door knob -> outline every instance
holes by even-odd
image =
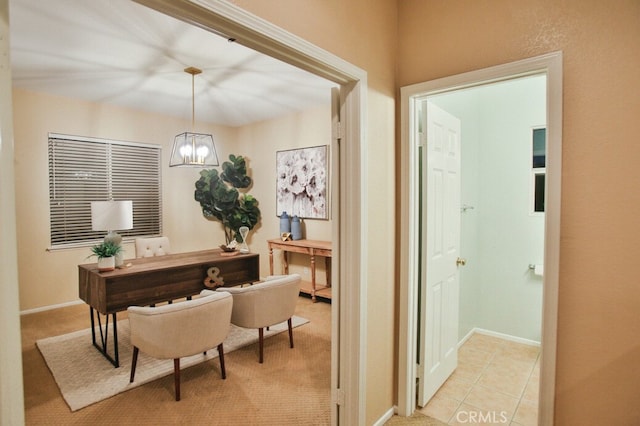
[[[466,265],[466,259],[458,257],[456,261],[456,265],[458,266],[462,266]]]

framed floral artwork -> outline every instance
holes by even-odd
[[[314,219],[328,219],[328,145],[305,148],[277,151],[276,156],[277,181],[276,186],[276,213],[278,217],[285,211],[290,216],[296,215],[301,218]]]

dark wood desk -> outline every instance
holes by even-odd
[[[259,280],[259,255],[248,253],[224,258],[219,249],[194,252],[182,253],[155,257],[126,260],[125,264],[130,266],[108,272],[98,272],[97,264],[89,264],[79,265],[79,297],[90,305],[92,340],[95,347],[117,367],[119,366],[116,319],[116,313],[122,311],[133,305],[144,306],[195,295],[207,287],[204,282],[209,279],[208,270],[213,267],[217,268],[217,276],[223,279],[223,286],[234,286]],[[114,357],[107,352],[107,342],[109,315],[112,315]],[[96,343],[94,315],[96,310],[101,339],[101,347]],[[99,313],[106,316],[104,331]]]
[[[288,274],[288,263],[287,252],[299,253],[308,255],[310,259],[311,279],[310,288],[302,282],[301,291],[310,295],[315,303],[317,295],[331,300],[331,267],[332,245],[330,241],[308,240],[293,240],[283,241],[279,239],[268,240],[270,274],[274,275],[273,252],[274,248],[284,252],[283,259],[283,273]],[[315,256],[320,256],[325,258],[326,276],[326,286],[316,285],[316,265]]]

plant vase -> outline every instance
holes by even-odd
[[[98,271],[100,272],[104,272],[111,271],[115,270],[115,257],[113,256],[108,256],[110,257],[106,257],[98,258]]]
[[[221,256],[226,257],[234,256],[238,254],[239,254],[239,252],[236,247],[237,247],[237,243],[235,240],[226,245],[222,245],[218,246],[223,250],[220,254]]]

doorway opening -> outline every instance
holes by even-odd
[[[426,414],[433,413],[439,420],[448,421],[470,404],[482,409],[501,406],[507,419],[528,423],[538,405],[538,390],[542,305],[542,275],[531,269],[530,265],[542,266],[544,250],[544,213],[533,208],[545,206],[543,202],[535,203],[536,194],[543,194],[544,186],[531,177],[534,172],[544,177],[544,134],[539,135],[546,126],[546,74],[540,74],[427,96],[418,103],[420,164],[419,168],[420,204],[420,233],[421,263],[418,335],[418,404]],[[534,150],[534,139],[540,147]]]
[[[366,299],[366,286],[362,283],[366,266],[366,262],[357,248],[366,245],[361,225],[366,223],[362,215],[367,209],[360,199],[347,195],[361,192],[364,171],[361,166],[361,152],[364,145],[364,121],[366,106],[363,95],[367,89],[367,77],[366,72],[263,20],[226,1],[212,0],[197,5],[187,0],[132,0],[161,12],[223,36],[245,46],[310,72],[340,85],[340,95],[338,109],[341,124],[334,130],[336,150],[332,150],[332,172],[338,183],[332,187],[331,203],[333,253],[332,258],[332,329],[331,390],[332,394],[331,419],[332,424],[361,424],[365,416],[364,355],[363,348],[365,321],[363,304]],[[340,286],[344,282],[349,282],[350,286]]]
[[[560,52],[513,63],[402,88],[402,168],[409,171],[406,176],[402,176],[402,215],[406,220],[401,236],[400,295],[399,372],[398,405],[400,415],[409,415],[416,409],[416,378],[421,379],[417,342],[417,338],[421,333],[417,321],[423,306],[419,303],[420,291],[421,259],[420,246],[420,212],[419,163],[420,141],[418,140],[420,121],[416,119],[419,108],[427,98],[437,100],[437,96],[487,84],[540,75],[546,76],[546,93],[547,159],[545,191],[544,253],[542,260],[544,267],[544,276],[542,285],[543,325],[541,338],[543,350],[541,360],[539,413],[538,418],[542,425],[552,422],[554,390],[557,307],[557,285],[558,281],[561,155],[561,105],[562,57]],[[462,215],[477,211],[472,202],[463,199],[458,202],[458,213]],[[527,267],[539,260],[525,261],[524,268],[526,274],[532,274]],[[454,256],[453,262],[464,262],[464,256]],[[444,326],[451,325],[451,317],[443,321]],[[434,319],[421,324],[432,327]],[[425,311],[424,317],[429,318],[432,313]],[[456,339],[459,332],[456,324]]]

